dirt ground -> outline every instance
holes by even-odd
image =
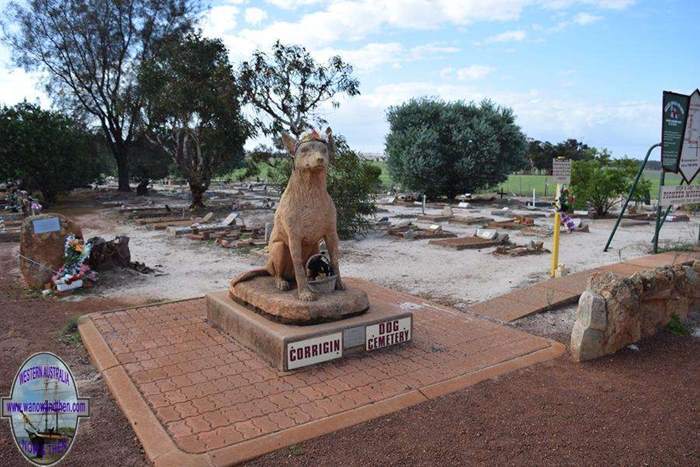
[[[576,365],[566,357],[488,381],[446,397],[272,453],[252,463],[256,465],[363,465],[566,464],[587,465],[628,464],[700,465],[700,373],[696,356],[700,354],[700,337],[676,337],[665,332],[640,344],[639,351],[627,350],[592,363]],[[17,244],[0,243],[0,394],[8,395],[11,381],[22,361],[33,352],[49,349],[66,359],[78,380],[80,394],[91,398],[91,417],[81,423],[78,437],[66,465],[148,465],[136,436],[112,398],[104,382],[90,364],[85,348],[60,337],[69,319],[84,313],[162,299],[199,295],[224,286],[230,276],[260,261],[259,255],[234,253],[204,242],[176,239],[127,224],[109,208],[96,208],[94,202],[84,199],[64,205],[60,210],[82,224],[86,236],[101,235],[109,239],[120,233],[130,234],[133,259],[160,266],[168,275],[157,277],[126,273],[106,275],[97,288],[64,299],[46,298],[25,291],[20,284],[17,263]],[[428,246],[426,242],[399,242],[376,234],[362,241],[344,242],[344,272],[457,305],[504,293],[513,287],[544,278],[548,256],[498,260],[485,251],[452,252]],[[563,251],[571,253],[569,264],[577,270],[645,254],[652,226],[623,229],[615,242],[616,252],[598,255],[609,229],[603,221],[595,221],[591,234],[565,235]],[[573,309],[569,307],[516,325],[524,330],[565,341]],[[9,424],[0,421],[0,465],[24,465],[11,438]],[[668,242],[697,235],[697,219],[692,224],[668,224],[661,239]],[[392,213],[400,213],[413,208],[392,208]],[[448,228],[463,234],[473,230]]]
[[[51,351],[63,358],[71,369],[78,384],[78,390],[81,396],[90,398],[91,417],[80,422],[78,437],[68,456],[66,465],[86,466],[107,465],[134,466],[148,465],[139,442],[125,417],[112,398],[106,385],[90,362],[86,350],[79,342],[73,343],[61,334],[71,318],[94,311],[120,307],[124,305],[116,300],[88,299],[78,301],[59,301],[26,291],[19,282],[19,276],[16,244],[0,243],[0,394],[6,396],[10,394],[11,383],[23,361],[33,353],[41,351]],[[28,465],[14,445],[9,423],[2,419],[0,423],[0,464],[10,466]]]
[[[575,365],[566,356],[545,364],[527,368],[426,403],[282,450],[257,459],[252,465],[424,465],[700,465],[700,374],[697,357],[700,347],[700,339],[677,337],[664,333],[643,343],[639,352],[627,350],[591,363]]]

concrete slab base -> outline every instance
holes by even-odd
[[[428,242],[430,244],[459,251],[466,249],[481,249],[499,245],[503,242],[500,240],[489,240],[474,236],[470,237],[450,238],[447,239],[431,240]]]
[[[366,293],[358,288],[347,287],[343,290],[334,290],[328,293],[318,293],[315,301],[301,301],[298,297],[298,290],[294,289],[285,291],[279,290],[275,284],[276,279],[267,275],[263,275],[238,283],[234,286],[229,286],[229,295],[236,301],[255,311],[260,312],[268,318],[282,323],[289,324],[309,325],[329,321],[333,321],[364,313],[369,307],[369,301]]]
[[[279,370],[286,371],[340,358],[351,353],[367,350],[367,328],[370,327],[370,336],[373,327],[382,324],[382,328],[383,344],[389,339],[394,343],[403,343],[411,340],[412,313],[388,307],[380,302],[372,305],[364,314],[336,321],[304,326],[279,323],[265,317],[232,300],[226,290],[206,295],[208,321],[246,347],[254,352],[273,367]],[[374,343],[369,343],[370,350]],[[398,321],[401,325],[393,324]]]

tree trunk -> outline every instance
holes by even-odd
[[[123,148],[120,148],[115,151],[114,155],[116,160],[118,173],[118,190],[124,192],[130,192],[131,190],[129,183],[129,178],[128,155],[127,150]]]
[[[148,185],[150,181],[149,179],[145,179],[140,181],[137,187],[136,193],[140,196],[144,196],[148,195]]]
[[[205,206],[203,200],[203,195],[206,191],[207,187],[202,185],[195,182],[190,181],[189,184],[191,192],[192,200],[190,207],[190,209],[204,208]]]

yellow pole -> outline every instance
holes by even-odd
[[[559,250],[560,224],[561,223],[560,216],[560,206],[561,184],[557,184],[555,200],[555,213],[554,222],[552,256],[550,274],[551,277],[555,277],[558,266]]]

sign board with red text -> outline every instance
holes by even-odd
[[[376,350],[398,344],[410,341],[412,329],[412,316],[384,321],[376,324],[366,326],[366,336],[365,350],[370,351]]]
[[[343,357],[342,356],[343,351],[342,336],[342,331],[289,343],[286,346],[287,370],[295,369]]]

